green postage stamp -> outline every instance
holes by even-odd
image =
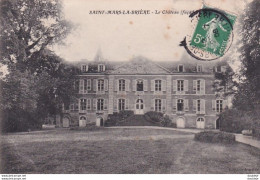
[[[191,55],[197,59],[202,60],[213,60],[223,56],[227,51],[232,44],[233,36],[233,26],[236,20],[236,16],[231,14],[214,8],[215,9],[203,5],[203,8],[191,14],[190,16],[194,25],[193,33],[189,36],[184,39],[189,42],[185,43],[186,47],[185,48],[188,52]]]

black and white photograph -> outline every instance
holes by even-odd
[[[187,179],[224,175],[221,179],[259,180],[260,166],[260,0],[66,0],[0,0],[0,168],[1,180],[27,180],[41,178],[57,179],[59,175],[71,175],[67,179],[83,177],[91,178],[91,174],[129,175],[152,174],[169,175],[169,178],[181,179],[185,175],[192,175]],[[226,175],[239,175],[235,179]]]

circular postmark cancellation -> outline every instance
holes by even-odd
[[[190,34],[186,36],[182,42],[180,43],[190,55],[198,60],[209,61],[217,59],[221,57],[228,51],[231,46],[233,39],[233,26],[236,20],[236,16],[220,10],[214,9],[204,6],[203,8],[192,13],[188,16],[191,18],[191,23],[192,29]]]

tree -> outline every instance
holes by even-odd
[[[237,83],[234,79],[235,78],[235,74],[234,72],[227,62],[222,62],[219,64],[217,64],[216,68],[219,68],[220,66],[221,71],[215,71],[214,75],[215,77],[215,81],[214,79],[213,86],[214,90],[217,94],[215,95],[218,97],[227,98],[225,97],[231,96],[235,93],[236,89]]]
[[[67,64],[60,58],[47,48],[55,43],[62,43],[62,41],[67,35],[71,31],[72,27],[70,23],[64,19],[62,12],[62,8],[60,0],[2,0],[0,3],[0,19],[1,23],[0,30],[0,52],[1,64],[7,65],[9,74],[1,80],[2,91],[1,94],[1,108],[4,118],[3,125],[6,131],[18,131],[40,126],[44,117],[60,112],[60,107],[63,102],[72,98],[75,93],[73,86],[75,75],[77,69]],[[57,92],[53,93],[56,87]]]
[[[32,63],[46,47],[55,43],[60,42],[65,38],[72,28],[71,24],[65,20],[61,10],[61,4],[60,0],[2,0],[0,3],[0,20],[1,24],[0,29],[0,40],[1,44],[0,57],[3,64],[7,64],[9,66],[15,64],[15,66],[22,69],[31,68],[30,63]]]
[[[240,57],[242,64],[240,72],[241,85],[240,83],[239,87],[239,91],[236,97],[235,102],[238,107],[242,104],[237,102],[242,100],[247,103],[246,107],[249,105],[252,111],[260,111],[260,48],[259,44],[260,32],[260,1],[256,0],[253,0],[246,8],[244,13],[241,18],[241,24],[240,28],[241,28],[240,34],[242,38],[241,41],[241,47],[239,50],[241,54]],[[244,108],[242,106],[241,110]]]

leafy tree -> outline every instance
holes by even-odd
[[[233,79],[235,78],[235,74],[231,67],[227,64],[229,63],[223,63],[216,65],[222,68],[220,72],[217,71],[214,73],[215,79],[213,83],[213,87],[215,92],[217,92],[216,96],[219,97],[225,98],[234,94],[236,90],[237,82]]]
[[[24,130],[27,128],[33,128],[41,124],[43,118],[49,115],[53,115],[61,111],[61,104],[65,101],[71,99],[75,93],[73,86],[75,75],[77,69],[66,63],[47,48],[55,43],[62,43],[62,41],[71,30],[72,28],[71,24],[63,18],[61,2],[58,0],[2,0],[0,3],[0,52],[1,64],[7,65],[9,74],[5,77],[1,79],[1,101],[0,106],[3,113],[4,120],[3,125],[6,131],[13,131]],[[53,89],[57,89],[55,93]]]
[[[3,64],[11,65],[15,64],[16,68],[24,69],[33,67],[31,64],[39,55],[49,45],[62,41],[67,35],[71,31],[72,27],[70,23],[64,19],[61,9],[61,4],[60,0],[2,0],[0,3],[0,20],[1,24],[0,29],[0,40],[1,44],[0,55]]]
[[[242,63],[241,72],[240,70],[241,75],[240,78],[242,82],[239,86],[239,91],[235,99],[235,105],[242,110],[245,108],[243,104],[248,107],[250,107],[251,111],[255,112],[260,110],[260,48],[259,44],[260,32],[260,1],[256,0],[253,0],[246,8],[244,13],[241,18],[241,24],[240,29],[241,29],[240,33],[242,37],[241,43],[240,54],[241,52],[240,58]]]

